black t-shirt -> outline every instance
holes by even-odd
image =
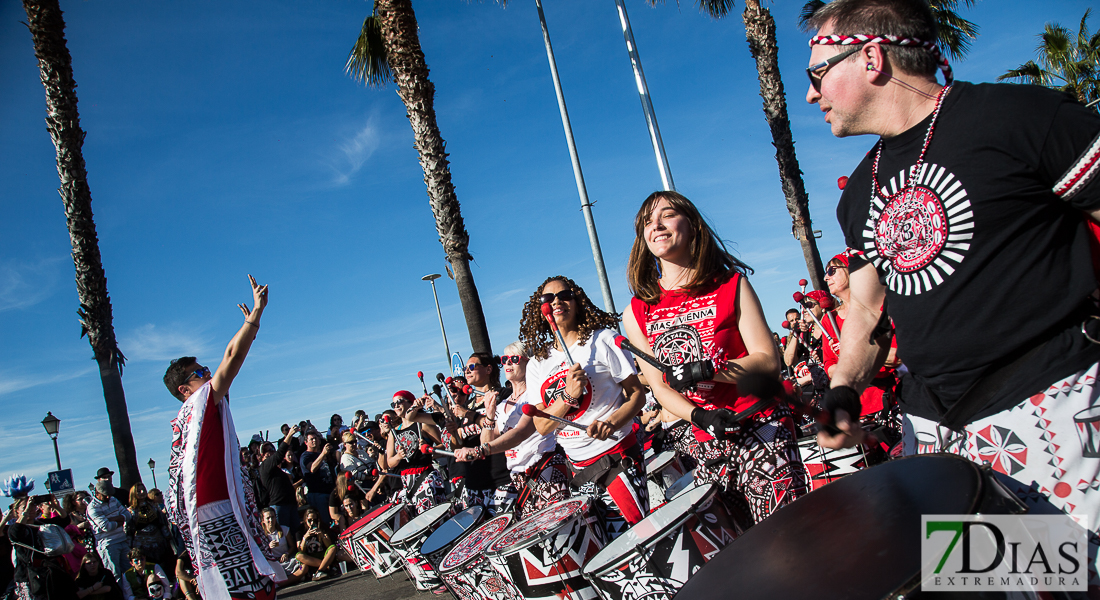
[[[946,96],[913,193],[908,201],[899,193],[920,153],[932,115],[899,136],[884,141],[877,175],[881,191],[871,200],[872,149],[849,178],[836,211],[848,246],[864,252],[887,288],[886,307],[897,328],[898,354],[913,377],[903,387],[902,402],[907,411],[935,420],[995,363],[1006,362],[1064,330],[1061,349],[1074,348],[1070,354],[1049,352],[1018,370],[1016,382],[1030,389],[1005,389],[1008,397],[995,398],[981,417],[1017,403],[1058,378],[1064,377],[1100,359],[1100,346],[1071,340],[1074,316],[1097,284],[1092,268],[1083,212],[1100,208],[1100,184],[1093,180],[1068,197],[1059,197],[1051,189],[1087,150],[1100,133],[1100,117],[1063,94],[1035,86],[956,83]]]
[[[485,490],[508,486],[511,482],[510,472],[508,468],[506,454],[498,453],[483,459],[465,463],[465,486],[472,490]],[[463,420],[460,432],[468,434],[460,438],[461,447],[471,448],[481,445],[480,429],[476,424],[480,419],[484,410],[484,406],[479,406],[467,413],[467,418]],[[504,402],[510,394],[510,388],[501,391],[498,402]]]
[[[259,470],[260,480],[267,492],[269,505],[276,506],[288,505],[295,507],[296,503],[294,487],[289,475],[279,467],[290,447],[287,443],[280,441],[277,451],[261,463]]]
[[[332,469],[327,460],[322,460],[318,468],[310,472],[310,468],[319,455],[319,452],[311,452],[307,451],[302,453],[300,460],[300,465],[303,472],[303,479],[308,488],[309,493],[322,493],[326,494],[331,493],[335,485],[335,477]]]

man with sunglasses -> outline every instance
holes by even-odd
[[[283,579],[285,574],[272,556],[265,556],[268,545],[259,523],[251,482],[240,464],[240,449],[229,409],[228,392],[246,357],[260,327],[260,320],[268,301],[268,286],[260,285],[249,275],[254,301],[252,310],[242,303],[238,305],[244,316],[244,322],[229,343],[219,366],[213,371],[199,364],[194,356],[186,356],[172,361],[164,376],[165,387],[184,404],[172,424],[173,436],[166,507],[170,520],[178,526],[193,562],[197,569],[200,594],[209,600],[242,597],[273,599],[275,595],[273,578]]]
[[[916,435],[939,441],[928,450],[954,452],[980,463],[988,460],[1005,483],[1038,511],[1043,503],[1074,514],[1089,515],[1091,528],[1100,509],[1100,463],[1078,437],[1075,425],[1100,398],[1100,322],[1089,296],[1097,289],[1086,222],[1100,217],[1100,116],[1067,95],[1036,86],[953,83],[950,68],[937,50],[935,18],[925,0],[834,0],[815,13],[808,22],[818,33],[812,38],[807,101],[820,107],[835,136],[876,135],[877,142],[849,178],[836,211],[848,246],[864,253],[848,262],[849,305],[831,387],[824,400],[841,434],[819,434],[819,442],[830,447],[853,446],[865,437],[856,420],[861,411],[860,394],[886,359],[892,318],[899,352],[909,372],[901,377],[899,402],[905,414],[905,453],[917,451]],[[944,73],[945,84],[937,83],[937,69]]]

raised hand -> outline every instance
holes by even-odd
[[[252,317],[253,313],[258,311],[258,314],[262,313],[268,302],[268,285],[260,286],[250,273],[248,278],[252,287],[253,295],[253,308],[250,310],[245,304],[237,304],[244,315],[246,320]]]

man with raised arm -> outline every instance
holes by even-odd
[[[824,446],[853,446],[865,436],[858,426],[860,395],[887,355],[891,318],[896,329],[898,352],[909,370],[899,385],[899,401],[905,414],[905,451],[949,452],[992,466],[1008,487],[1035,509],[1051,505],[1073,515],[1088,515],[1095,558],[1096,517],[1100,512],[1100,468],[1095,437],[1077,434],[1097,428],[1100,366],[1100,321],[1092,296],[1098,286],[1090,256],[1087,220],[1100,218],[1100,116],[1065,94],[1037,86],[953,82],[950,68],[935,45],[938,30],[925,0],[834,0],[813,15],[807,102],[818,105],[835,136],[874,135],[877,141],[849,178],[836,211],[848,246],[863,253],[850,259],[850,302],[837,364],[823,405],[833,414],[839,433],[818,435]]]
[[[196,571],[200,595],[206,600],[272,599],[276,596],[273,578],[285,576],[273,558],[263,555],[268,546],[262,532],[250,481],[240,462],[240,451],[228,401],[228,392],[246,357],[260,327],[260,319],[267,304],[268,288],[260,285],[249,275],[254,301],[251,311],[245,304],[238,305],[244,315],[244,322],[227,347],[221,363],[213,373],[190,356],[173,360],[164,377],[165,386],[183,405],[173,423],[172,451],[169,469],[170,480],[166,503],[169,516],[179,527]]]

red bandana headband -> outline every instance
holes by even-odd
[[[912,46],[925,48],[930,52],[937,63],[944,76],[946,85],[950,85],[953,81],[953,75],[952,70],[947,60],[941,53],[936,43],[913,38],[905,38],[889,35],[879,35],[875,36],[860,34],[840,35],[816,36],[809,41],[809,46],[820,45],[860,45],[872,42],[887,45]]]

